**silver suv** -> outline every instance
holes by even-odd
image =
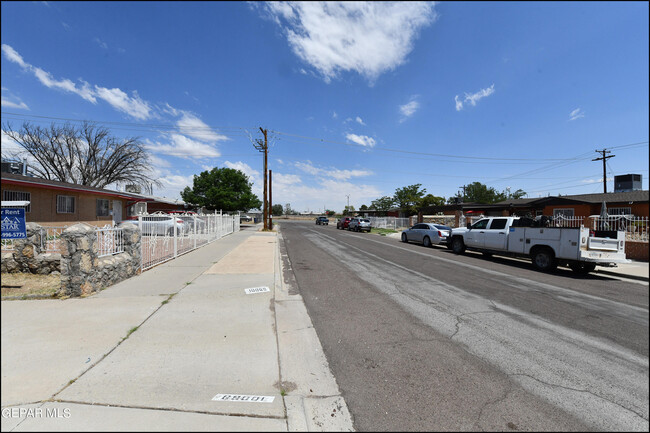
[[[357,232],[364,231],[370,232],[371,230],[371,224],[370,220],[363,218],[353,218],[350,222],[348,226],[348,230]]]

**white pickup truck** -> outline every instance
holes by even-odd
[[[619,231],[596,232],[584,227],[575,228],[545,227],[531,219],[515,217],[486,217],[465,228],[453,228],[447,245],[455,254],[462,254],[466,249],[482,252],[487,255],[496,254],[531,258],[535,268],[542,271],[551,271],[559,265],[566,265],[578,273],[586,274],[594,270],[596,266],[614,266],[618,263],[630,263],[625,257],[625,232]]]

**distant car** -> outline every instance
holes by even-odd
[[[251,216],[245,215],[241,215],[240,218],[240,222],[249,222],[253,221],[253,218]]]
[[[182,219],[175,215],[170,215],[160,212],[156,212],[149,215],[143,215],[141,218],[141,230],[143,236],[148,236],[163,235],[174,236],[174,225],[176,228],[177,237],[178,236],[189,232],[189,224]],[[131,223],[136,225],[140,224],[137,217],[133,217],[133,219],[124,220],[124,222]]]
[[[337,222],[337,229],[346,229],[352,219],[351,217],[342,217],[344,218],[340,218]]]
[[[364,231],[370,232],[371,230],[371,223],[369,219],[361,218],[353,218],[348,225],[348,230],[353,231],[359,232]]]
[[[319,216],[321,217],[316,218],[316,225],[328,225],[329,221],[329,219],[328,218],[324,216]]]
[[[401,237],[402,242],[413,242],[422,243],[425,247],[429,247],[433,245],[447,244],[451,232],[451,228],[445,225],[428,223],[419,223],[410,228],[403,231]]]

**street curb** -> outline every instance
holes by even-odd
[[[354,431],[352,417],[341,393],[335,378],[330,369],[319,338],[314,328],[301,295],[297,291],[297,287],[291,289],[285,285],[284,276],[284,267],[282,252],[287,250],[280,230],[278,230],[276,252],[276,290],[282,294],[282,299],[275,298],[276,306],[275,311],[277,324],[277,317],[278,311],[290,312],[293,319],[297,318],[300,323],[296,331],[291,331],[296,339],[303,340],[297,345],[313,348],[318,347],[319,356],[316,362],[320,367],[314,368],[314,363],[308,362],[302,364],[308,373],[304,375],[310,377],[305,381],[301,380],[294,383],[299,387],[296,393],[289,391],[283,398],[286,410],[288,431]],[[284,374],[283,370],[288,367],[280,362],[281,381],[294,380],[301,377],[299,373]],[[333,384],[328,393],[323,395],[322,384],[329,382]],[[310,395],[305,389],[313,388],[318,395]],[[289,269],[289,280],[295,282],[292,269]],[[278,334],[282,329],[277,329]]]
[[[610,271],[598,269],[592,273],[595,275],[604,274],[608,276],[612,276],[640,281],[646,282],[650,282],[650,277],[639,276],[635,275],[624,274],[617,272]]]

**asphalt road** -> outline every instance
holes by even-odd
[[[577,431],[596,430],[619,431],[648,431],[648,285],[599,276],[579,277],[567,268],[548,274],[533,270],[530,262],[496,257],[489,259],[473,252],[459,257],[443,247],[428,248],[377,235],[336,230],[335,225],[320,226],[310,222],[280,222],[280,231],[286,283],[301,293],[332,370],[353,417],[355,428],[360,431],[491,430]]]

